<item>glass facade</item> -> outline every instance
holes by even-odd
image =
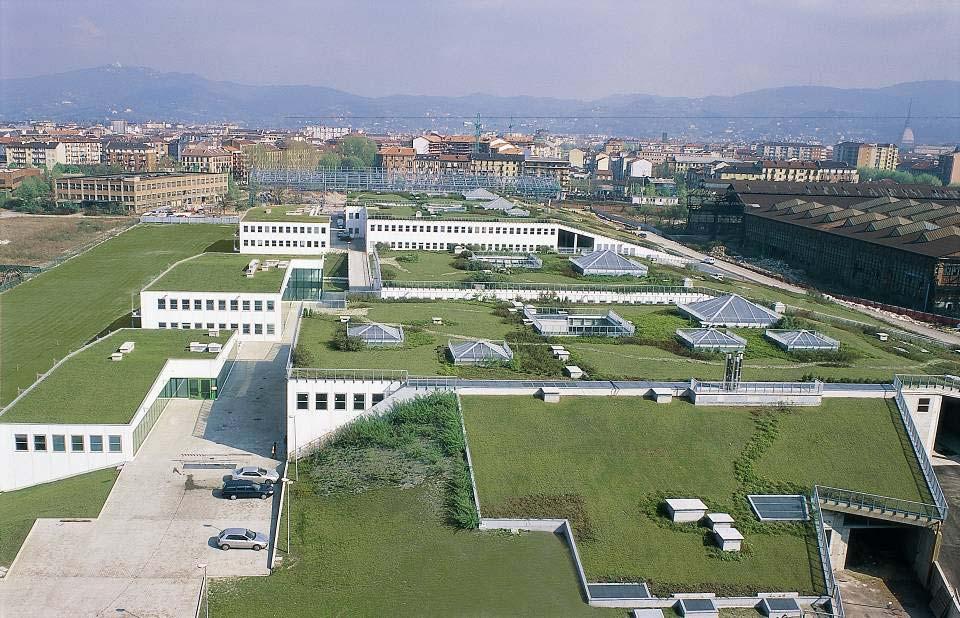
[[[283,300],[320,300],[322,289],[322,269],[293,268],[286,287],[283,294]]]

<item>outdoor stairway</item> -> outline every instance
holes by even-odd
[[[899,523],[925,527],[933,527],[943,521],[935,505],[907,501],[857,492],[819,487],[819,504],[822,509]]]

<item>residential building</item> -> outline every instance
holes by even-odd
[[[624,151],[624,144],[623,140],[616,138],[610,138],[604,143],[603,152],[609,155],[615,155],[620,153]]]
[[[756,145],[754,151],[758,158],[773,161],[782,161],[794,159],[808,161],[815,161],[826,160],[827,150],[825,146],[816,144],[785,142],[764,142]]]
[[[512,177],[519,176],[523,170],[525,164],[523,155],[519,154],[477,153],[470,156],[469,174],[486,175],[507,176]]]
[[[101,164],[103,157],[103,142],[98,139],[77,137],[75,138],[66,138],[60,139],[64,146],[65,163],[69,165],[92,165]]]
[[[951,153],[947,154],[943,154],[938,157],[938,174],[940,179],[944,185],[953,185],[960,184],[960,146]]]
[[[587,153],[583,150],[578,148],[573,148],[568,153],[568,157],[571,167],[582,169],[585,167],[585,162]]]
[[[233,154],[230,150],[205,144],[189,145],[180,152],[180,160],[182,168],[186,171],[195,172],[223,174],[232,172]]]
[[[107,142],[103,148],[103,163],[110,165],[118,166],[127,172],[156,172],[158,168],[158,157],[156,146],[152,143],[121,140],[112,140]]]
[[[523,174],[533,176],[544,176],[553,177],[559,184],[561,188],[561,193],[565,194],[569,188],[570,161],[561,159],[528,158],[523,163]]]
[[[66,164],[66,147],[62,142],[52,141],[20,141],[5,144],[7,165],[19,167],[34,167],[51,169],[57,164]]]
[[[136,214],[160,208],[193,208],[219,205],[227,190],[227,174],[187,173],[148,173],[136,175],[129,174],[106,176],[64,176],[57,180],[55,186],[55,196],[57,201],[77,202],[83,204],[120,204],[128,214]]]
[[[396,174],[408,174],[415,172],[415,160],[417,155],[416,150],[412,147],[405,147],[391,146],[380,148],[377,155],[377,166],[383,168],[387,173]]]
[[[237,139],[235,140],[227,140],[222,147],[232,155],[231,171],[234,179],[241,184],[248,184],[250,169],[256,166],[266,169],[275,169],[281,166],[281,151],[273,144],[268,142],[263,143]]]
[[[432,133],[417,137],[412,140],[412,145],[417,155],[431,154],[438,155],[443,152],[443,138],[439,135]]]
[[[855,142],[841,142],[834,147],[833,158],[856,168],[866,168],[890,171],[896,170],[898,162],[898,148],[896,144],[871,144]]]

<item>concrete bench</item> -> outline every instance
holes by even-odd
[[[199,342],[190,342],[189,347],[190,352],[205,352],[207,349],[207,344]]]
[[[652,400],[658,403],[668,403],[672,402],[673,394],[673,390],[668,388],[659,387],[657,388],[652,388],[650,392]]]

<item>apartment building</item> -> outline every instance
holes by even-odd
[[[380,148],[377,155],[377,165],[382,168],[388,173],[395,174],[406,174],[416,172],[415,160],[417,155],[415,148],[409,147],[388,146]]]
[[[522,173],[524,164],[524,159],[523,154],[478,153],[471,155],[470,160],[469,173],[479,175],[492,175],[510,177],[518,176]]]
[[[756,145],[754,152],[758,158],[773,161],[782,161],[794,159],[808,161],[815,161],[826,160],[827,150],[824,145],[789,142],[765,142]]]
[[[230,173],[232,169],[233,153],[225,148],[202,144],[188,146],[181,150],[180,155],[181,166],[186,171],[208,173]]]
[[[267,169],[279,168],[281,164],[281,150],[271,143],[263,143],[239,139],[225,141],[222,148],[229,152],[232,158],[231,171],[234,179],[241,184],[248,184],[250,169],[257,166]]]
[[[57,141],[19,141],[9,143],[5,145],[7,165],[18,167],[32,167],[52,169],[58,163],[63,164],[67,163],[65,143]]]
[[[944,185],[953,185],[960,184],[960,146],[954,152],[940,155],[938,158],[938,175]]]
[[[859,182],[859,174],[857,169],[839,161],[761,161],[753,163],[741,163],[727,164],[717,167],[714,174],[716,178],[727,181],[744,180],[778,182]]]
[[[218,205],[227,191],[227,174],[179,173],[154,173],[150,174],[99,176],[63,176],[55,183],[55,196],[57,201],[76,202],[89,205],[102,204],[123,204],[127,213],[136,214],[160,208],[192,208]]]
[[[127,172],[140,173],[152,173],[158,170],[158,156],[156,146],[150,143],[121,140],[112,140],[107,142],[103,148],[103,162],[108,165],[118,166]]]
[[[889,171],[896,170],[898,163],[898,148],[896,144],[873,144],[854,142],[841,142],[835,146],[833,158],[856,168],[868,168]]]
[[[64,147],[65,163],[69,165],[92,165],[101,164],[103,157],[103,144],[99,139],[81,138],[64,138],[60,140]]]
[[[569,188],[570,161],[563,159],[527,158],[523,163],[523,168],[522,172],[524,175],[550,177],[555,178],[561,187],[561,191],[564,195]]]

